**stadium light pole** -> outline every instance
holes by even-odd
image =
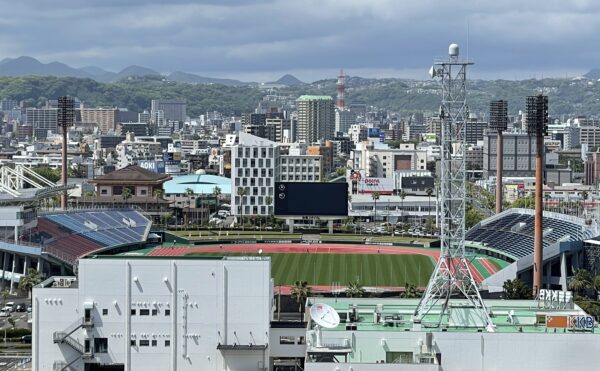
[[[62,156],[61,179],[62,185],[64,189],[61,195],[61,208],[66,211],[67,207],[67,195],[68,175],[67,171],[68,167],[67,158],[67,136],[68,128],[73,125],[74,117],[74,102],[73,98],[66,96],[58,97],[57,125],[62,131]]]
[[[541,94],[534,96],[528,96],[526,100],[526,117],[527,131],[530,136],[535,136],[536,140],[535,207],[534,252],[533,277],[533,296],[536,297],[543,285],[543,198],[544,146],[544,137],[547,133],[548,115],[548,97]]]
[[[496,214],[502,213],[503,195],[503,181],[502,177],[503,167],[503,133],[507,128],[508,121],[507,116],[507,102],[503,100],[497,100],[490,103],[490,113],[489,126],[490,130],[495,130],[497,133],[496,145],[497,143],[496,154],[497,158],[496,165]]]

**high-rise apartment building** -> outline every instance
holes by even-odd
[[[116,108],[82,108],[81,111],[81,123],[94,123],[98,125],[99,131],[103,134],[116,130],[116,126],[118,121],[118,114],[119,110]]]
[[[580,132],[580,144],[586,144],[590,146],[596,146],[600,145],[600,127],[594,126],[582,126],[579,128]]]
[[[12,99],[7,99],[5,98],[0,101],[0,110],[3,111],[13,110],[16,107],[18,107],[18,103],[17,101]]]
[[[297,137],[298,141],[309,144],[321,140],[327,140],[333,138],[335,133],[335,119],[334,100],[329,96],[323,96],[303,95],[297,99],[298,122],[297,127]]]
[[[26,124],[31,126],[33,129],[33,133],[36,138],[42,140],[46,139],[49,131],[53,133],[58,133],[57,124],[57,108],[27,108],[26,113]]]
[[[339,133],[347,134],[351,126],[356,123],[356,117],[355,113],[349,110],[345,109],[344,110],[336,109],[335,112],[335,129],[336,135]]]
[[[524,132],[504,132],[503,137],[503,177],[533,177],[535,174],[536,140],[536,136],[530,136]],[[483,178],[487,178],[496,174],[496,148],[497,132],[487,131],[484,136],[483,159]]]
[[[186,104],[185,100],[173,99],[159,99],[151,101],[151,108],[152,112],[163,111],[164,119],[168,121],[170,120],[175,121],[185,121],[187,116],[186,111]]]

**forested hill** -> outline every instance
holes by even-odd
[[[151,98],[182,98],[188,102],[188,114],[193,117],[209,111],[219,111],[227,115],[251,112],[267,92],[248,86],[237,87],[214,84],[192,84],[169,81],[159,76],[141,77],[132,77],[112,83],[101,83],[91,79],[66,77],[0,77],[0,97],[27,101],[30,106],[42,106],[47,99],[54,99],[62,95],[70,95],[78,98],[88,106],[117,106],[139,111],[149,108]],[[524,109],[525,96],[542,92],[549,95],[550,114],[556,117],[563,115],[598,115],[600,111],[600,82],[593,80],[546,79],[540,80],[506,81],[469,81],[469,106],[472,113],[487,113],[489,101],[493,99],[507,99],[511,114]],[[406,114],[417,111],[434,112],[438,110],[440,98],[439,82],[392,79],[367,79],[351,77],[347,81],[346,101],[361,103]],[[335,80],[331,79],[268,92],[273,94],[297,96],[303,94],[323,94],[335,96]]]
[[[219,111],[225,114],[238,114],[252,111],[258,102],[262,99],[263,93],[256,88],[246,87],[231,87],[220,85],[207,85],[180,83],[165,81],[160,77],[148,77],[139,78],[130,78],[113,83],[102,83],[94,80],[69,77],[0,77],[0,98],[8,98],[28,101],[28,105],[40,107],[44,105],[47,99],[54,99],[63,95],[68,95],[79,98],[87,107],[103,106],[112,107],[123,107],[135,111],[141,111],[150,108],[150,100],[161,98],[182,98],[188,102],[188,115],[195,117],[208,111]]]

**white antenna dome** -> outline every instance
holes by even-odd
[[[454,43],[453,43],[449,45],[449,56],[455,58],[459,56],[459,48],[458,44]]]

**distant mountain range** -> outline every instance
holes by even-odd
[[[592,79],[597,80],[595,79],[600,79],[600,68],[594,68],[583,76],[589,79]]]
[[[206,77],[184,72],[177,71],[165,76],[154,70],[146,67],[133,65],[125,68],[119,72],[114,72],[108,71],[96,66],[88,66],[80,68],[75,68],[59,62],[43,63],[32,57],[26,56],[22,56],[17,58],[6,58],[0,61],[0,76],[47,76],[68,77],[89,78],[101,82],[114,82],[128,77],[151,76],[163,77],[170,81],[193,84],[220,84],[228,86],[253,86],[258,84],[254,82],[247,82],[231,79],[216,78]],[[292,75],[287,74],[271,84],[291,86],[296,86],[305,84]]]

